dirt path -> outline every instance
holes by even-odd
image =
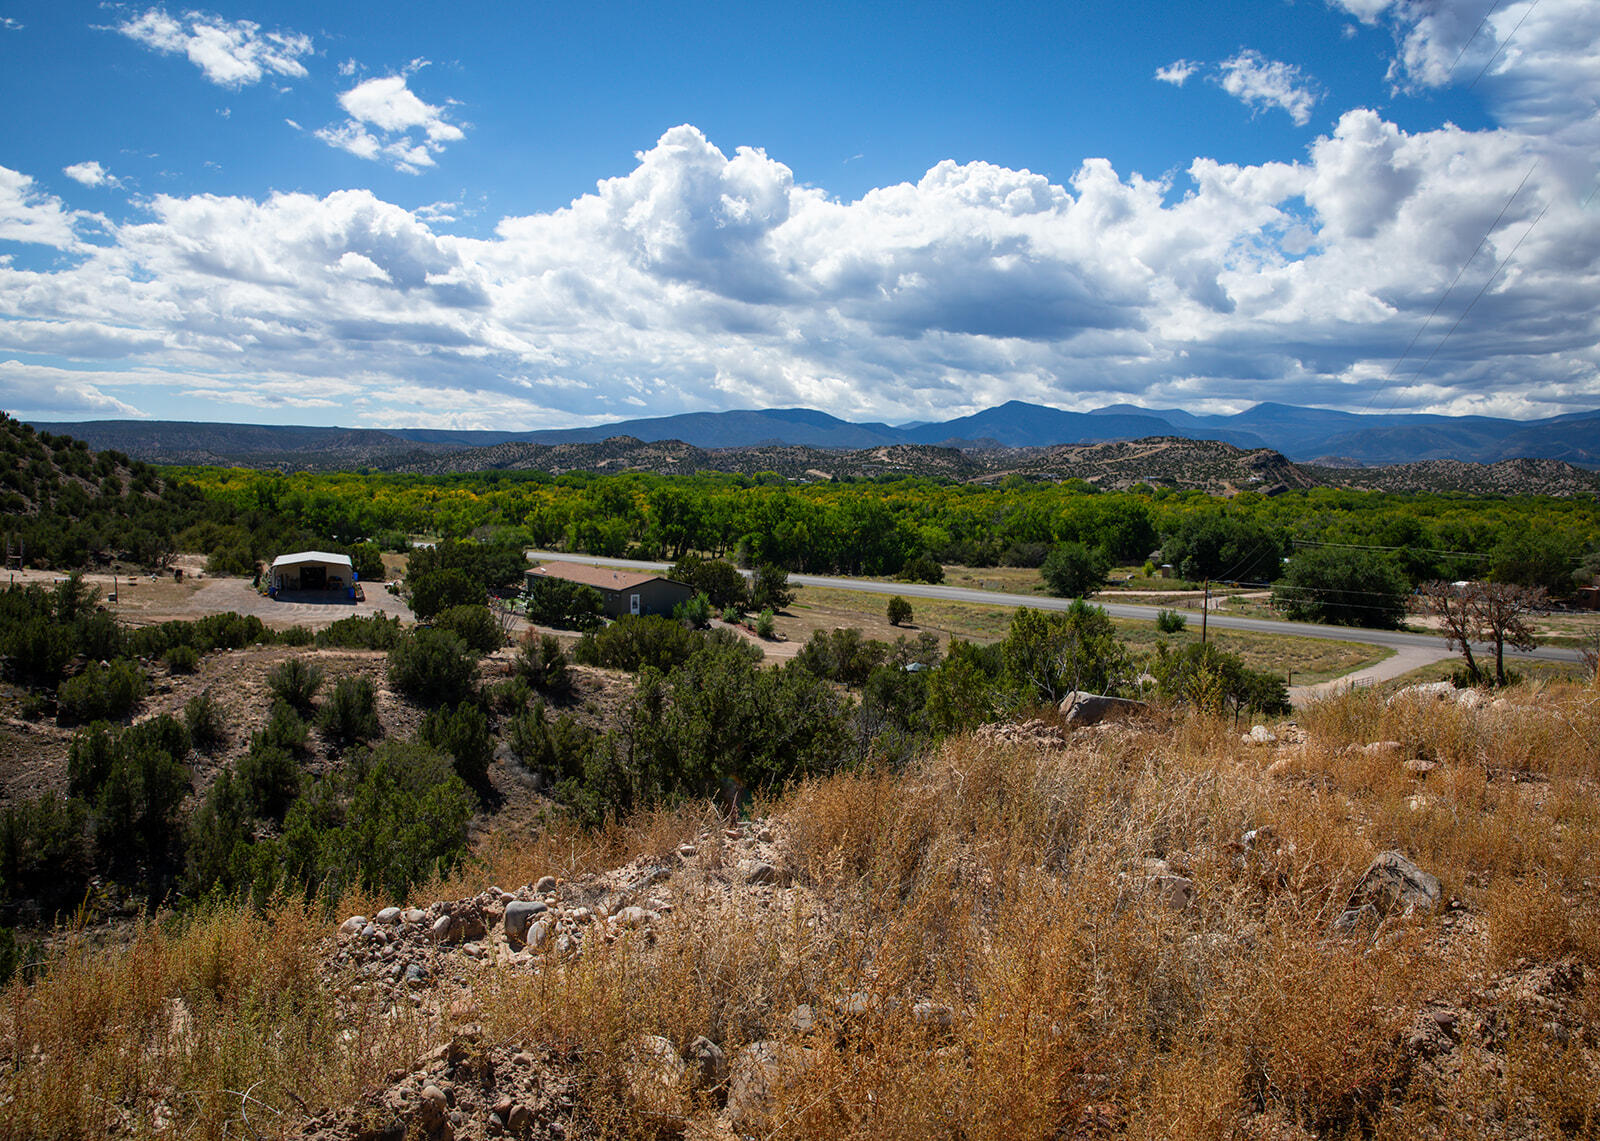
[[[1300,708],[1312,701],[1352,688],[1374,684],[1401,676],[1414,670],[1455,656],[1455,652],[1441,646],[1436,648],[1416,647],[1399,647],[1393,655],[1375,664],[1331,680],[1311,685],[1294,686],[1289,689],[1290,702]]]

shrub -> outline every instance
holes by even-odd
[[[294,709],[281,702],[275,702],[265,727],[251,736],[252,745],[259,742],[294,753],[306,751],[309,735],[309,725]]]
[[[381,583],[386,577],[381,550],[378,544],[370,542],[365,542],[352,545],[346,550],[352,561],[352,569],[360,581]]]
[[[1041,566],[1041,575],[1053,595],[1078,598],[1094,593],[1105,585],[1108,563],[1103,555],[1080,542],[1065,542],[1054,547]]]
[[[872,672],[887,660],[890,650],[888,643],[863,638],[860,630],[852,627],[815,631],[795,659],[797,666],[819,678],[853,687],[862,686]]]
[[[554,577],[533,576],[529,587],[526,614],[529,621],[538,625],[583,631],[593,630],[602,623],[604,611],[604,600],[600,593],[591,587]]]
[[[83,800],[46,793],[8,805],[0,814],[0,888],[12,901],[33,900],[47,917],[82,900],[92,866],[87,837],[87,810]]]
[[[105,667],[91,661],[78,676],[63,681],[57,689],[58,713],[61,720],[68,723],[81,723],[99,720],[120,720],[132,712],[147,691],[147,677],[135,663],[126,659],[118,659]]]
[[[387,742],[368,750],[357,751],[338,778],[320,786],[317,795],[298,798],[287,815],[279,845],[287,874],[300,885],[334,899],[351,887],[402,900],[415,885],[454,868],[466,851],[467,827],[473,813],[473,798],[445,755],[416,742]]]
[[[222,711],[208,688],[185,703],[184,717],[185,725],[192,743],[196,748],[211,749],[225,742],[227,738],[227,731]]]
[[[1226,712],[1229,705],[1266,714],[1283,714],[1291,711],[1284,678],[1248,668],[1237,654],[1220,650],[1211,643],[1195,643],[1173,652],[1164,644],[1160,644],[1150,669],[1157,679],[1159,693],[1183,700],[1209,713],[1220,714]]]
[[[1065,612],[1018,608],[1001,648],[1009,681],[1019,692],[1041,702],[1058,702],[1068,691],[1113,693],[1126,686],[1133,671],[1130,656],[1104,609],[1076,599]]]
[[[419,737],[426,744],[450,754],[457,774],[469,784],[481,783],[493,758],[494,743],[489,731],[488,719],[482,708],[473,702],[463,701],[453,709],[435,709],[426,716],[420,728]]]
[[[200,657],[200,652],[190,645],[178,645],[170,648],[163,655],[163,660],[169,671],[174,674],[191,674],[196,671]]]
[[[381,729],[376,710],[375,686],[369,678],[347,676],[339,678],[330,697],[323,703],[318,715],[318,726],[327,737],[341,745],[369,741],[380,735]]]
[[[776,636],[774,612],[770,609],[763,609],[757,617],[754,629],[758,636],[766,640],[771,640]]]
[[[320,647],[334,647],[364,649],[390,650],[403,636],[398,617],[389,618],[379,614],[366,617],[350,617],[337,620],[316,634],[316,644]]]
[[[523,639],[515,666],[517,676],[536,689],[547,692],[562,691],[570,687],[571,681],[566,654],[559,640],[554,635],[529,632]]]
[[[673,618],[691,629],[702,629],[709,625],[711,614],[711,601],[704,592],[696,594],[673,608]]]
[[[720,617],[723,622],[730,624],[737,624],[743,615],[738,606],[729,605],[721,610]]]
[[[636,671],[647,665],[664,672],[688,659],[703,643],[701,636],[685,627],[682,623],[660,616],[637,616],[627,615],[599,630],[584,635],[574,648],[574,656],[581,664]]]
[[[132,731],[124,732],[111,753],[110,764],[93,800],[93,832],[98,859],[102,868],[115,877],[133,876],[143,881],[151,897],[159,898],[178,863],[181,835],[177,825],[177,811],[190,787],[186,768],[153,736]]]
[[[411,610],[419,620],[427,621],[451,607],[483,604],[486,592],[484,586],[461,569],[446,568],[408,577]]]
[[[751,585],[750,604],[756,610],[770,609],[774,611],[782,611],[793,601],[794,591],[789,587],[788,573],[784,568],[772,563],[764,563],[756,571]]]
[[[225,648],[234,649],[257,643],[271,643],[274,634],[257,617],[240,615],[234,611],[220,614],[208,615],[193,623],[191,636],[193,643],[204,652],[213,649]]]
[[[491,653],[505,645],[505,633],[495,615],[488,606],[482,604],[453,606],[438,613],[434,619],[435,627],[456,634],[471,650],[481,653]]]
[[[302,647],[314,644],[316,635],[307,627],[302,625],[295,625],[276,633],[273,640],[278,644],[294,647]]]
[[[887,620],[893,626],[900,626],[913,620],[913,609],[911,603],[901,596],[892,596],[887,605]]]
[[[235,779],[251,815],[281,821],[300,790],[300,770],[291,751],[273,742],[263,735],[257,735],[252,741],[250,748],[235,766]]]
[[[476,664],[462,640],[451,632],[438,629],[418,628],[400,640],[390,651],[388,657],[389,677],[394,687],[415,700],[433,706],[458,704],[472,695],[476,679]]]
[[[942,566],[929,555],[923,554],[907,560],[902,566],[896,578],[902,581],[930,583],[935,584],[943,582],[944,574]]]
[[[1160,609],[1157,614],[1155,624],[1158,632],[1166,634],[1175,634],[1183,632],[1186,628],[1187,622],[1186,616],[1174,610]]]
[[[666,578],[689,586],[707,597],[710,606],[720,607],[745,605],[749,597],[749,588],[744,577],[732,563],[718,559],[706,559],[689,553],[667,571]]]
[[[289,658],[268,672],[266,680],[269,689],[275,698],[300,714],[308,712],[324,679],[322,667],[303,658]]]

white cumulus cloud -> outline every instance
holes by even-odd
[[[120,181],[109,173],[98,161],[92,160],[63,167],[64,174],[83,185],[94,188],[103,186],[116,187],[120,185]]]
[[[1218,68],[1218,81],[1225,91],[1254,109],[1277,107],[1288,113],[1296,125],[1303,126],[1309,122],[1318,94],[1295,65],[1269,59],[1257,51],[1245,50],[1222,62]]]
[[[1156,70],[1154,77],[1158,80],[1180,87],[1201,68],[1202,64],[1186,59],[1178,59],[1171,64]]]
[[[369,79],[338,96],[341,105],[350,117],[345,122],[317,130],[317,137],[334,147],[368,160],[389,160],[397,170],[414,174],[419,168],[435,165],[434,155],[443,151],[446,145],[464,138],[463,128],[448,120],[443,109],[426,103],[410,90],[404,74]]]
[[[453,204],[406,209],[370,193],[159,196],[141,204],[147,213],[86,243],[73,236],[93,218],[71,212],[19,172],[0,170],[0,237],[56,245],[65,256],[0,259],[0,353],[50,353],[95,392],[52,377],[65,416],[88,400],[184,399],[195,415],[227,420],[242,408],[336,407],[342,423],[530,427],[710,408],[807,405],[862,419],[929,419],[1020,398],[1076,409],[1118,402],[1209,410],[1268,400],[1333,407],[1539,415],[1600,407],[1600,231],[1591,202],[1596,104],[1558,92],[1545,69],[1584,90],[1600,31],[1566,0],[1544,0],[1538,10],[1495,15],[1483,88],[1496,128],[1407,130],[1372,108],[1345,109],[1296,161],[1237,164],[1199,156],[1184,173],[1155,181],[1091,158],[1064,180],[984,162],[939,161],[918,179],[880,187],[847,202],[801,183],[779,157],[754,146],[723,148],[687,123],[664,132],[627,171],[552,211],[501,219],[487,238],[464,238],[435,230]],[[390,83],[348,101],[347,144],[388,162],[387,147],[430,148],[429,117]],[[1373,9],[1402,47],[1420,26],[1393,6]],[[1541,17],[1546,5],[1567,18],[1568,42]]]
[[[264,32],[259,24],[249,20],[228,20],[220,16],[191,10],[176,18],[160,8],[152,8],[115,26],[115,31],[158,52],[185,55],[214,84],[234,88],[257,83],[269,73],[302,79],[307,73],[301,59],[313,51],[313,42],[307,35],[282,31]]]

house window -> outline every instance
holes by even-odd
[[[630,614],[637,617],[641,612],[641,596],[637,592],[630,594]]]

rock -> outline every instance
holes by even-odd
[[[1420,777],[1432,771],[1437,767],[1435,762],[1422,759],[1414,759],[1403,762],[1405,770]]]
[[[403,978],[406,985],[413,987],[421,987],[427,985],[432,979],[431,971],[424,965],[417,963],[411,963],[405,967]]]
[[[642,1035],[634,1040],[630,1057],[624,1073],[631,1100],[636,1108],[648,1116],[663,1118],[677,1118],[682,1116],[687,1107],[686,1097],[689,1068],[669,1040],[658,1035]]]
[[[542,919],[531,925],[527,932],[526,942],[530,949],[541,949],[549,939],[553,930],[553,925],[548,920]]]
[[[1397,760],[1403,755],[1404,749],[1400,741],[1384,740],[1371,742],[1364,745],[1354,747],[1355,751],[1384,760]]]
[[[798,1032],[804,1034],[809,1033],[816,1027],[816,1019],[812,1007],[808,1004],[798,1004],[791,1013],[789,1017],[790,1025]]]
[[[757,834],[757,840],[762,843],[771,843],[774,838],[773,831],[769,828],[763,827]]]
[[[1388,699],[1387,705],[1391,706],[1403,701],[1453,700],[1456,692],[1455,686],[1449,680],[1430,683],[1422,683],[1401,689]]]
[[[447,914],[441,914],[432,924],[429,931],[429,938],[436,943],[442,943],[450,941],[454,924],[454,918]]]
[[[953,1024],[954,1014],[950,1007],[928,1001],[921,1001],[913,1005],[911,1012],[913,1022],[922,1028],[938,1031],[948,1030]]]
[[[627,883],[624,889],[626,893],[633,894],[641,892],[670,877],[672,869],[659,865],[655,865],[643,869],[640,874]]]
[[[547,905],[542,902],[528,902],[516,901],[506,905],[503,921],[504,932],[514,945],[525,941],[529,926],[536,917],[548,910]]]
[[[557,886],[557,881],[555,877],[547,875],[538,880],[533,889],[536,894],[547,894],[555,891]]]
[[[401,912],[401,922],[405,924],[413,926],[423,924],[426,920],[426,913],[420,909],[414,908],[408,908]]]
[[[452,938],[456,941],[475,941],[481,939],[487,935],[487,928],[482,918],[475,912],[470,911],[455,917],[455,928],[452,933]]]
[[[630,928],[637,927],[657,918],[655,913],[637,905],[630,905],[619,910],[613,918],[618,925]]]
[[[677,854],[680,859],[687,861],[693,859],[697,854],[698,850],[694,844],[685,843],[680,845],[677,850]]]
[[[401,908],[391,906],[378,911],[374,917],[375,923],[387,926],[391,926],[401,921]]]
[[[763,1040],[748,1045],[737,1054],[730,1070],[727,1110],[730,1124],[737,1130],[759,1129],[767,1124],[771,1116],[774,1093],[808,1066],[811,1059],[810,1051],[771,1040]]]
[[[1431,908],[1441,898],[1441,886],[1435,877],[1421,869],[1400,852],[1391,850],[1382,853],[1373,860],[1352,893],[1345,911],[1334,924],[1338,929],[1349,930],[1397,914],[1410,914],[1416,910]]]
[[[1160,901],[1172,910],[1179,912],[1187,912],[1193,904],[1193,885],[1190,879],[1179,875],[1165,874],[1154,877],[1148,882]]]
[[[1469,710],[1475,710],[1485,705],[1490,704],[1491,700],[1484,692],[1476,688],[1465,688],[1457,691],[1455,698],[1458,705]]]
[[[745,882],[752,885],[777,883],[781,877],[778,871],[771,863],[757,861],[745,866],[743,872]]]
[[[1110,717],[1134,716],[1147,711],[1148,705],[1144,702],[1125,698],[1072,691],[1066,695],[1059,707],[1068,724],[1075,727],[1094,725]]]
[[[1249,732],[1241,736],[1241,742],[1246,745],[1256,747],[1269,746],[1277,743],[1278,737],[1264,726],[1258,724],[1253,726]]]
[[[529,1132],[533,1123],[533,1112],[527,1105],[519,1104],[512,1107],[506,1121],[507,1126],[511,1133],[517,1136],[523,1136]]]
[[[697,1085],[708,1089],[721,1085],[727,1077],[727,1065],[725,1055],[721,1048],[704,1036],[698,1036],[689,1044],[688,1057],[695,1068]]]
[[[437,1129],[447,1121],[449,1108],[446,1096],[437,1086],[429,1085],[423,1088],[418,1108],[418,1118],[423,1127],[430,1132]]]
[[[368,924],[367,918],[359,915],[352,915],[339,926],[339,933],[343,935],[359,935]]]

